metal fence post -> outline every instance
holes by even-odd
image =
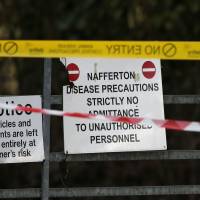
[[[41,199],[44,200],[48,200],[49,198],[49,162],[50,144],[50,116],[44,115],[43,118],[43,123],[44,145],[45,159],[43,163],[42,174],[41,197]],[[51,76],[52,60],[50,59],[45,59],[44,62],[44,71],[43,90],[43,107],[49,109],[51,106],[50,98],[51,96]]]

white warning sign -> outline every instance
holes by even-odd
[[[43,161],[44,159],[43,134],[42,131],[42,115],[28,111],[11,110],[7,109],[0,108],[0,163],[13,163],[30,162],[34,162]],[[11,96],[9,97],[0,97],[0,103],[11,104],[22,106],[24,106],[28,108],[35,107],[41,108],[41,96]]]
[[[129,59],[87,58],[64,58],[60,61],[66,66],[76,66],[76,69],[79,73],[76,79],[71,79],[71,84],[63,87],[63,109],[67,112],[78,112],[99,115],[103,115],[152,118],[159,119],[164,119],[164,112],[161,73],[161,67],[160,60]],[[162,150],[167,149],[165,129],[152,124],[147,120],[137,124],[131,124],[120,122],[113,122],[109,121],[72,118],[64,117],[64,139],[65,153],[73,154],[82,153],[111,152],[133,151],[152,150]],[[68,77],[71,77],[70,72]]]

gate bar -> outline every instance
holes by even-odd
[[[43,117],[43,128],[44,146],[45,159],[43,162],[42,176],[41,195],[41,200],[48,200],[49,198],[49,162],[50,144],[50,116],[46,116],[48,115],[44,116]],[[44,73],[43,92],[43,107],[47,109],[50,109],[51,107],[50,96],[51,98],[51,75],[52,69],[51,71],[52,65],[52,60],[50,59],[45,59],[44,62]]]

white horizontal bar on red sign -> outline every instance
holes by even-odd
[[[130,123],[135,124],[143,122],[146,122],[157,125],[158,127],[163,128],[176,130],[185,131],[200,132],[200,122],[189,121],[177,120],[172,120],[168,119],[162,120],[157,119],[139,118],[120,117],[110,116],[96,115],[92,114],[73,112],[66,112],[58,110],[54,110],[38,108],[31,107],[33,108],[21,106],[16,105],[0,103],[0,108],[12,110],[27,111],[35,113],[40,113],[45,115],[49,115],[65,117],[70,117],[81,118],[90,119],[103,120],[115,122],[119,122]]]
[[[156,68],[151,67],[149,68],[143,68],[142,70],[143,72],[156,71]]]
[[[77,71],[68,71],[68,74],[79,74],[79,71],[75,70]]]

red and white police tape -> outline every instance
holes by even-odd
[[[155,119],[141,118],[143,117],[138,118],[122,117],[108,116],[89,114],[85,113],[71,112],[66,112],[58,110],[54,110],[30,107],[19,106],[17,105],[0,103],[0,108],[8,109],[10,110],[27,111],[35,113],[40,113],[45,115],[49,115],[65,117],[71,117],[89,119],[104,120],[114,122],[120,122],[136,124],[145,122],[145,123],[153,125],[154,124],[161,128],[162,128],[185,131],[200,132],[200,122],[188,121],[178,120],[174,120],[164,119],[166,120]]]

